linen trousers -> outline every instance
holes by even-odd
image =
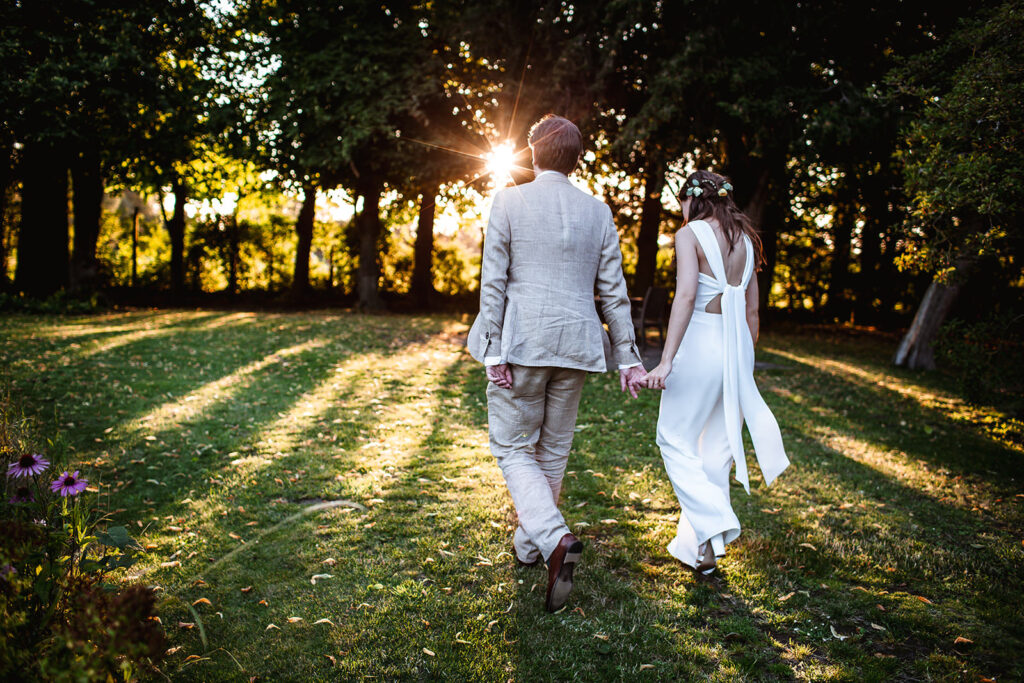
[[[558,500],[574,434],[579,402],[587,372],[582,370],[553,367],[534,367],[511,365],[513,388],[505,390],[490,382],[487,389],[490,448],[501,470],[520,521],[512,540],[519,560],[533,562],[539,553],[546,561],[563,536],[570,531],[558,507]]]

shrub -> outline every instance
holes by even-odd
[[[1024,355],[1022,316],[1000,315],[973,322],[954,320],[944,324],[935,344],[937,359],[942,366],[952,373],[956,380],[960,391],[973,403],[986,402],[1001,404],[1016,397],[1017,402],[1024,391],[1024,365],[1019,361]]]
[[[97,507],[97,495],[79,471],[68,466],[67,449],[60,440],[48,442],[44,453],[33,438],[32,424],[14,410],[8,398],[0,401],[0,495],[0,680],[128,680],[163,656],[165,645],[152,591],[141,585],[120,586],[110,583],[111,573],[134,563],[133,552],[139,548],[123,526],[107,526]]]

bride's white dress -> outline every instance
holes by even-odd
[[[754,347],[746,320],[746,289],[754,270],[752,243],[747,236],[742,237],[746,255],[741,281],[736,285],[728,284],[723,258],[712,226],[698,219],[687,224],[700,243],[714,276],[700,273],[694,312],[672,364],[661,399],[657,436],[666,469],[682,509],[675,538],[668,544],[668,552],[687,565],[696,566],[699,546],[709,540],[716,555],[724,554],[725,546],[740,535],[740,524],[730,504],[729,478],[732,464],[736,463],[736,476],[749,494],[749,481],[743,448],[742,427],[746,421],[765,482],[769,485],[789,465],[778,424],[759,392],[753,379]],[[708,303],[721,294],[721,314],[705,312]]]

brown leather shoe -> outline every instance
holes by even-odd
[[[576,564],[580,560],[583,548],[582,542],[570,532],[563,536],[548,560],[549,579],[546,600],[546,607],[549,612],[554,612],[564,606],[573,587],[573,571]]]

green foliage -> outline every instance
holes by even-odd
[[[107,582],[113,573],[133,566],[140,547],[123,526],[106,526],[94,494],[95,487],[63,496],[48,485],[63,471],[79,470],[65,442],[58,435],[47,440],[47,448],[40,448],[33,424],[14,409],[8,397],[0,402],[0,464],[5,474],[0,490],[0,637],[0,677],[8,679],[16,675],[22,680],[71,681],[108,679],[131,680],[145,667],[163,657],[164,636],[156,618],[154,593],[147,587],[135,585],[119,588]],[[40,454],[50,461],[42,472],[15,478],[7,468],[26,454]]]
[[[96,312],[104,307],[102,297],[95,293],[83,297],[71,294],[62,290],[43,300],[0,292],[0,312],[18,312],[40,314],[67,314],[76,315]]]
[[[1024,44],[1019,38],[1024,31],[1024,3],[1013,0],[964,22],[956,32],[935,49],[909,60],[889,78],[893,88],[914,103],[914,117],[905,125],[902,156],[906,186],[913,207],[906,230],[907,246],[899,265],[937,272],[941,279],[952,275],[957,257],[977,258],[1021,248],[1020,208],[1024,200],[1024,112],[1019,104],[1024,100]]]
[[[1019,411],[1023,407],[1020,396],[1024,396],[1024,365],[1020,362],[1024,354],[1024,316],[1002,315],[988,317],[976,322],[953,320],[944,325],[936,341],[935,350],[940,363],[956,379],[958,390],[975,403],[991,403]]]

